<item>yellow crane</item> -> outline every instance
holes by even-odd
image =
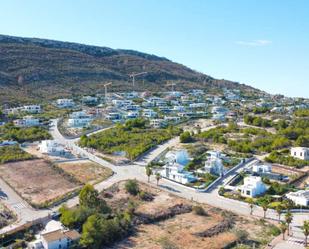
[[[147,74],[147,72],[141,72],[139,73],[133,73],[128,76],[131,78],[132,78],[132,85],[134,89],[135,83],[135,77],[141,75]]]

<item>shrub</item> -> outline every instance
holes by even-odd
[[[194,206],[193,209],[194,214],[201,216],[207,216],[207,214],[203,207],[201,206]]]
[[[128,180],[125,185],[125,187],[126,191],[132,195],[136,196],[139,192],[139,186],[136,180]]]

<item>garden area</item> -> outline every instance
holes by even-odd
[[[133,120],[129,120],[124,124],[117,124],[116,127],[88,136],[82,136],[80,140],[80,146],[92,148],[97,150],[100,152],[108,154],[125,154],[126,157],[132,160],[137,158],[140,155],[153,147],[162,143],[180,134],[181,130],[175,127],[170,127],[163,129],[156,129],[150,128],[146,125],[146,121],[142,119],[137,119]]]

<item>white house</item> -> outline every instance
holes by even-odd
[[[210,153],[210,155],[207,159],[205,163],[204,170],[205,172],[219,176],[223,175],[224,173],[224,168],[222,160],[220,157],[220,153]]]
[[[75,104],[73,100],[71,99],[57,99],[56,101],[56,105],[60,108],[70,108],[75,106]]]
[[[23,106],[22,110],[28,113],[32,113],[33,114],[42,112],[41,111],[41,106],[39,105],[27,105]]]
[[[194,177],[192,173],[188,172],[183,170],[184,166],[175,162],[173,163],[169,163],[164,166],[162,171],[161,172],[161,176],[168,179],[184,184],[190,183],[196,181],[197,179],[198,178]]]
[[[152,126],[154,128],[160,128],[165,127],[167,123],[166,122],[164,119],[151,119],[150,122],[150,126]]]
[[[291,192],[287,194],[286,193],[286,197],[291,200],[297,205],[305,206],[309,206],[309,190],[300,190],[296,192]]]
[[[292,147],[291,150],[291,156],[294,157],[304,160],[309,160],[309,148],[303,147]]]
[[[45,228],[40,234],[36,235],[36,240],[29,243],[28,246],[29,249],[65,249],[70,248],[73,244],[79,240],[80,236],[80,234],[75,230],[70,230],[64,227],[59,221],[51,220],[52,221],[48,222]]]
[[[86,104],[96,104],[98,102],[98,98],[93,96],[83,96],[82,98],[82,102]]]
[[[59,144],[54,140],[43,140],[39,145],[39,151],[44,154],[55,155],[61,155],[65,154],[65,150],[63,146]]]
[[[272,166],[269,164],[255,164],[254,166],[253,164],[252,171],[252,172],[257,173],[271,173],[272,171]]]
[[[139,115],[139,113],[135,111],[131,111],[127,113],[126,116],[127,119],[133,119],[138,117]]]
[[[263,183],[261,177],[257,176],[249,176],[244,178],[244,183],[241,187],[241,195],[247,197],[255,197],[259,195],[261,195],[265,193],[267,189],[266,185]]]
[[[14,125],[17,126],[22,127],[26,127],[39,126],[40,124],[40,120],[37,118],[32,117],[34,116],[26,116],[24,117],[22,118],[24,119],[18,119],[13,121]]]
[[[189,156],[186,150],[181,150],[177,151],[168,151],[165,156],[165,160],[163,160],[167,163],[175,163],[175,162],[184,166],[189,162]]]
[[[142,116],[148,118],[153,118],[157,117],[157,112],[156,112],[151,109],[144,109],[143,112]]]
[[[81,111],[77,112],[73,112],[70,116],[70,117],[67,122],[68,126],[74,128],[75,126],[75,128],[88,126],[92,120],[92,117],[84,112],[85,111]]]

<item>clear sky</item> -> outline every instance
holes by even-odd
[[[245,83],[272,93],[282,93],[289,96],[296,96],[309,97],[309,0],[303,0],[54,0],[50,1],[38,0],[2,0],[0,4],[0,34],[30,37],[46,38],[119,48],[132,49],[163,56],[220,79],[227,79]]]

